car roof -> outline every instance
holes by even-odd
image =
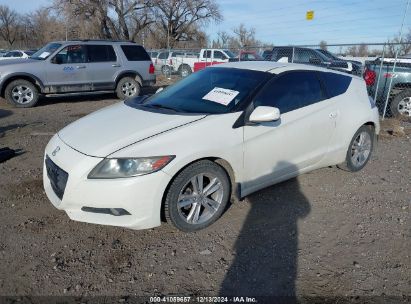
[[[274,73],[279,73],[290,70],[312,70],[325,71],[330,72],[328,71],[336,72],[336,71],[315,66],[311,65],[300,64],[292,63],[283,63],[271,61],[241,61],[239,62],[233,62],[215,65],[212,67],[236,68],[241,69],[245,69],[259,71]]]
[[[50,43],[59,43],[64,45],[73,43],[86,44],[110,44],[120,44],[135,45],[139,45],[135,43],[135,42],[123,40],[70,40],[66,41],[54,41]]]

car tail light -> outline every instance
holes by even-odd
[[[155,62],[156,65],[158,62],[156,57]]]
[[[169,64],[172,65],[173,64],[172,59],[169,59]]]
[[[151,63],[149,67],[149,74],[154,74],[155,72],[155,68],[153,64]]]
[[[371,86],[374,85],[376,77],[376,72],[372,70],[368,69],[366,69],[363,76],[367,86]]]

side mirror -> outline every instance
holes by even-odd
[[[332,61],[329,66],[329,68],[334,69],[348,69],[349,67],[348,63],[345,61]]]
[[[63,62],[62,63],[62,58],[57,55],[51,59],[51,63],[56,64],[62,64]]]
[[[280,119],[280,111],[279,109],[275,107],[265,106],[258,106],[258,107],[254,109],[250,116],[249,121],[254,122],[268,122],[275,121],[279,119]]]

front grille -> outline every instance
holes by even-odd
[[[68,178],[68,173],[63,170],[59,167],[46,155],[45,163],[47,172],[47,175],[50,181],[51,186],[54,192],[60,200],[63,198],[64,193],[66,185]]]

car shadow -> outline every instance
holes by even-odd
[[[0,119],[3,118],[7,117],[13,114],[13,112],[9,110],[0,109]]]
[[[234,247],[235,257],[220,287],[220,296],[269,296],[258,303],[296,303],[296,290],[295,283],[297,275],[298,255],[298,220],[308,215],[310,211],[310,203],[300,189],[298,178],[294,178],[255,193],[247,197],[251,207]],[[292,170],[298,171],[294,165],[289,164]],[[277,166],[283,168],[284,161]]]

